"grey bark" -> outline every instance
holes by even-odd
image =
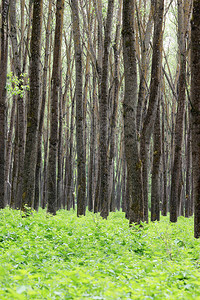
[[[134,14],[135,2],[134,0],[123,0],[123,28],[122,30],[123,46],[124,72],[125,76],[125,90],[123,106],[124,120],[124,133],[125,151],[127,166],[127,181],[128,185],[127,188],[129,196],[129,201],[130,205],[128,210],[129,212],[129,220],[130,224],[135,223],[139,224],[143,219],[143,211],[141,208],[141,203],[143,203],[142,185],[141,168],[141,162],[139,158],[139,153],[137,137],[136,130],[136,121],[137,99],[137,69],[136,62],[135,39],[134,19],[133,18]]]

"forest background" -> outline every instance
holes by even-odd
[[[1,35],[0,114],[0,208],[8,206],[27,212],[30,207],[38,211],[39,205],[54,215],[61,207],[69,210],[77,205],[77,216],[85,215],[86,207],[106,219],[111,211],[122,208],[131,223],[149,222],[149,208],[152,221],[159,220],[161,212],[165,217],[170,211],[170,222],[176,222],[179,215],[189,217],[195,212],[195,237],[200,237],[199,176],[199,138],[198,69],[198,31],[198,1],[184,0],[136,0],[101,1],[91,0],[24,1],[4,0],[1,4]],[[192,11],[194,17],[191,23]]]

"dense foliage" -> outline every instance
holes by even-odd
[[[107,221],[96,215],[89,213],[84,217],[77,218],[75,212],[60,210],[56,216],[51,216],[41,209],[38,214],[34,212],[27,218],[22,218],[21,212],[6,208],[0,211],[0,300],[45,299],[186,299],[200,299],[200,246],[199,241],[193,238],[193,218],[185,219],[180,217],[178,223],[170,225],[168,217],[163,217],[159,223],[155,222],[148,225],[144,224],[143,228],[135,227],[130,228],[122,212],[111,213]]]

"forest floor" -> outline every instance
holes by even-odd
[[[200,299],[200,240],[193,239],[193,218],[187,219],[180,217],[177,224],[170,224],[168,217],[162,217],[161,221],[144,225],[143,229],[136,227],[130,228],[122,212],[111,213],[108,220],[103,220],[100,216],[87,212],[86,217],[76,217],[76,212],[60,210],[56,216],[51,216],[42,210],[26,218],[22,218],[20,211],[15,211],[7,208],[0,211],[0,300],[53,299],[140,299]]]

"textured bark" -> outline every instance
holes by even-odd
[[[15,195],[16,195],[17,181],[18,163],[18,125],[17,127],[18,121],[18,114],[16,114],[15,127],[15,136],[13,148],[13,156],[12,171],[12,175],[11,190],[11,194],[10,207],[15,208],[16,208],[16,198]],[[14,100],[16,99],[14,96]],[[20,206],[17,207],[18,209]]]
[[[95,187],[95,180],[94,182],[95,176],[95,155],[96,135],[96,129],[95,122],[96,124],[95,112],[95,108],[97,101],[96,91],[97,87],[97,83],[95,73],[94,67],[93,69],[93,86],[92,99],[94,100],[91,100],[92,104],[91,113],[91,122],[90,141],[90,157],[89,168],[88,189],[88,210],[91,211],[94,209],[94,205]]]
[[[185,103],[185,99],[186,77],[186,63],[185,40],[185,36],[183,8],[183,0],[178,0],[178,37],[180,56],[180,70],[178,86],[178,104],[177,109],[175,129],[174,144],[174,157],[172,169],[171,182],[170,206],[170,222],[177,222],[178,214],[178,206],[179,202],[178,193],[180,177],[181,167],[181,153],[183,137],[183,125],[184,121]]]
[[[113,91],[113,95],[109,97],[111,103],[108,103],[109,106],[111,111],[110,122],[110,132],[108,142],[109,147],[107,147],[111,150],[109,152],[108,167],[108,200],[109,204],[112,204],[111,202],[111,198],[112,190],[116,187],[112,184],[116,182],[113,180],[114,176],[114,162],[117,151],[116,146],[116,134],[117,118],[119,102],[119,90],[120,86],[119,77],[119,66],[120,48],[119,41],[120,43],[120,39],[121,19],[122,1],[120,1],[119,6],[116,29],[114,45],[113,44],[114,58],[114,66]],[[111,205],[110,207],[114,207],[115,206]],[[113,201],[113,196],[112,199]]]
[[[48,67],[49,59],[50,39],[50,29],[52,17],[51,18],[52,1],[50,0],[49,2],[48,13],[48,17],[46,31],[45,49],[44,64],[43,68],[42,89],[42,99],[40,112],[39,121],[38,135],[37,156],[36,173],[35,178],[36,176],[35,183],[35,193],[34,210],[38,210],[39,205],[40,193],[41,183],[40,179],[41,173],[42,153],[42,138],[43,128],[45,109],[46,105],[47,83],[47,79]]]
[[[200,67],[200,2],[197,0],[193,0],[193,12],[191,26],[191,43],[192,41],[191,50],[191,98],[192,104],[191,111],[192,133],[192,156],[193,178],[193,182],[194,204],[194,234],[195,238],[200,238],[200,167],[199,169],[200,163],[200,98],[199,100],[200,94],[200,71],[199,73]]]
[[[187,217],[187,219],[190,215],[191,195],[191,131],[190,120],[190,116],[188,113],[188,119],[186,118],[186,157],[186,182],[185,201],[185,217]]]
[[[139,157],[138,143],[137,139],[136,128],[136,121],[137,99],[137,68],[136,63],[135,40],[134,18],[134,14],[135,0],[123,0],[123,28],[122,32],[123,44],[124,71],[125,75],[125,90],[123,107],[124,115],[124,133],[125,151],[127,166],[127,179],[130,205],[129,208],[129,220],[130,224],[135,223],[139,224],[143,219],[143,211],[141,208],[141,204],[143,201],[142,186],[141,167],[141,163]]]
[[[74,137],[74,110],[75,100],[73,96],[72,100],[71,109],[71,121],[70,128],[69,147],[69,151],[68,166],[67,168],[68,172],[68,179],[66,192],[67,202],[67,210],[70,210],[72,206],[73,194],[74,190],[73,189],[73,152],[73,147],[74,141],[73,143]]]
[[[103,53],[102,68],[101,89],[100,104],[99,108],[100,118],[100,183],[101,181],[100,190],[100,195],[101,215],[103,218],[107,218],[109,213],[109,207],[108,196],[109,198],[108,189],[108,67],[109,51],[111,39],[111,34],[112,24],[114,5],[114,0],[109,0],[108,2],[107,17],[106,21],[104,41],[103,47],[104,55]]]
[[[160,173],[160,169],[161,149],[161,140],[160,119],[160,103],[158,103],[157,113],[154,128],[154,133],[153,138],[154,142],[153,155],[152,178],[151,191],[151,221],[159,221],[160,219],[160,202],[161,198],[160,191],[159,185],[160,187],[160,176],[159,178]]]
[[[62,204],[63,186],[63,108],[62,89],[62,82],[61,80],[60,88],[59,107],[59,121],[58,140],[58,164],[57,183],[57,209],[61,209]]]
[[[28,14],[29,18],[28,18],[26,26],[27,26],[27,34],[25,42],[24,52],[22,53],[23,55],[22,60],[23,58],[22,69],[22,73],[26,72],[27,66],[27,59],[29,52],[28,53],[29,49],[29,47],[28,46],[30,42],[31,34],[31,27],[33,16],[33,1],[31,0],[29,0],[29,10]]]
[[[12,172],[11,164],[12,160],[12,145],[15,121],[16,119],[16,104],[15,97],[13,97],[12,110],[11,108],[10,124],[9,129],[7,133],[6,155],[6,161],[5,178],[6,182],[5,189],[5,205],[10,205],[11,196]]]
[[[2,16],[1,23],[1,43],[0,56],[1,54],[0,61],[1,66],[0,69],[0,188],[1,186],[0,193],[0,208],[4,208],[5,204],[4,194],[5,190],[5,162],[6,140],[6,88],[7,70],[8,48],[8,17],[9,1],[7,0],[3,0],[2,2],[1,15]]]
[[[58,140],[58,111],[59,107],[60,77],[61,60],[62,38],[63,23],[64,5],[64,0],[57,0],[56,7],[56,22],[54,42],[53,64],[51,86],[51,109],[50,116],[51,114],[50,134],[49,149],[48,172],[48,205],[47,209],[49,213],[56,214],[57,206],[57,162]]]
[[[21,32],[21,36],[20,39],[21,39],[19,47],[19,54],[20,60],[21,62],[24,52],[24,45],[25,47],[23,40],[24,42],[24,36],[25,26],[24,22],[25,12],[25,0],[20,0],[21,16],[21,24],[20,28]]]
[[[42,177],[43,178],[42,187],[42,199],[41,204],[42,208],[45,208],[47,206],[48,198],[48,170],[49,150],[49,146],[50,126],[50,122],[51,102],[51,83],[50,85],[49,83],[48,90],[47,109],[47,121],[45,130],[43,131],[44,151],[44,158],[45,156]],[[48,82],[50,83],[51,81],[52,71],[51,73],[52,59],[52,55],[50,55],[49,58],[49,64],[48,69],[49,67]],[[50,36],[50,52],[51,53],[54,51],[51,51],[53,48],[53,44],[52,33]]]
[[[27,109],[27,130],[26,135],[25,156],[24,161],[23,184],[23,190],[21,208],[22,210],[26,210],[25,204],[29,207],[33,207],[34,202],[35,190],[35,174],[37,154],[37,145],[38,123],[38,118],[40,103],[40,56],[41,40],[42,18],[43,0],[34,1],[32,31],[30,49],[30,88],[29,101]]]
[[[15,197],[14,201],[16,206],[19,208],[21,205],[22,194],[23,174],[24,163],[25,145],[25,108],[23,96],[22,98],[21,95],[17,95],[17,109],[18,119],[17,117],[18,123],[17,122],[18,130],[18,145],[17,149],[18,153],[18,168],[17,166],[18,171],[16,181],[17,183]],[[20,51],[18,49],[17,33],[16,28],[17,28],[16,15],[16,2],[15,0],[11,0],[10,3],[10,38],[11,38],[13,58],[15,73],[18,79],[21,79],[22,72],[21,67]],[[18,87],[20,91],[22,88],[22,84],[23,84],[20,80]]]
[[[145,100],[147,92],[147,78],[148,72],[149,56],[148,54],[150,45],[150,41],[152,34],[153,23],[153,19],[154,11],[152,3],[151,5],[148,22],[147,24],[145,33],[143,38],[141,42],[142,43],[141,48],[140,70],[140,81],[138,94],[137,115],[137,131],[139,136],[141,128],[142,120],[142,115],[144,115],[144,111],[146,111],[145,104]],[[137,9],[138,15],[138,20],[140,16],[138,10]],[[139,28],[141,25],[139,20],[139,22]],[[143,30],[140,27],[139,30]]]
[[[72,130],[70,127],[70,107],[74,107],[74,101],[72,95],[72,89],[71,85],[72,85],[71,71],[73,67],[74,57],[71,53],[72,43],[72,29],[70,33],[69,44],[66,38],[66,34],[64,32],[64,39],[66,48],[67,60],[67,68],[65,84],[65,90],[63,96],[63,102],[65,101],[66,105],[65,103],[64,109],[65,113],[64,115],[66,127],[65,146],[65,151],[66,151],[64,155],[65,159],[64,164],[64,171],[63,169],[64,177],[64,188],[63,186],[64,190],[62,201],[63,208],[65,208],[69,209],[69,205],[67,208],[67,204],[68,190],[70,194],[70,189],[68,189],[69,180],[69,173],[71,165],[70,160],[70,139],[71,131],[73,131],[73,122],[72,125]],[[71,99],[72,101],[72,106],[71,103]]]
[[[162,161],[163,179],[163,190],[162,199],[163,197],[162,204],[162,214],[163,216],[167,216],[168,205],[168,201],[167,184],[167,161],[166,156],[167,152],[165,148],[165,116],[164,101],[162,101],[162,137]]]
[[[141,134],[141,138],[140,151],[142,163],[143,186],[144,198],[144,220],[148,223],[148,186],[149,152],[149,146],[152,133],[155,121],[157,109],[159,87],[161,75],[161,65],[163,37],[163,30],[162,32],[163,24],[164,0],[156,0],[155,3],[155,19],[154,24],[153,47],[152,66],[151,73],[150,94],[149,99],[149,103],[147,113],[145,117],[143,126]]]
[[[71,3],[72,10],[73,28],[73,33],[75,53],[76,78],[76,86],[75,90],[76,104],[76,136],[77,158],[77,215],[85,215],[86,203],[86,183],[85,160],[85,151],[84,146],[83,129],[84,131],[83,122],[83,106],[82,83],[82,51],[81,47],[80,34],[78,4],[78,0],[72,0]]]

